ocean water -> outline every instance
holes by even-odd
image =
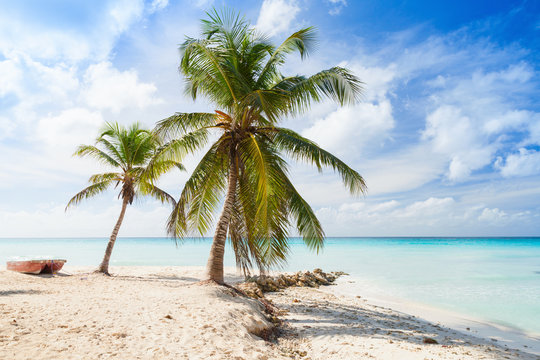
[[[513,327],[536,335],[540,334],[540,238],[328,238],[324,250],[318,254],[309,251],[300,239],[292,238],[291,243],[291,255],[288,264],[282,269],[288,271],[309,270],[319,267],[326,271],[342,270],[349,273],[355,281],[354,285],[361,296],[363,287],[379,294],[426,304],[491,322]],[[173,240],[165,238],[118,238],[111,260],[111,265],[175,265],[180,266],[205,265],[211,243],[211,239],[197,239],[187,240],[177,246]],[[108,238],[65,238],[61,239],[0,239],[0,263],[14,256],[53,256],[67,259],[69,265],[97,265],[101,261]],[[226,251],[225,266],[234,266],[234,259],[230,246]]]

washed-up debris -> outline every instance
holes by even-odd
[[[276,276],[255,276],[247,278],[245,282],[236,285],[237,288],[250,297],[259,299],[263,297],[265,292],[273,292],[293,286],[302,287],[312,287],[317,288],[322,285],[330,285],[340,276],[349,274],[342,272],[332,272],[326,273],[318,268],[312,271],[300,272],[292,274],[283,274]]]

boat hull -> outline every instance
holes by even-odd
[[[67,261],[62,259],[46,259],[42,260],[30,260],[8,261],[6,266],[7,270],[31,274],[39,274],[43,273],[54,274],[60,270]]]

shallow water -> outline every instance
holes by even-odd
[[[348,272],[356,281],[354,286],[360,296],[365,288],[381,295],[401,298],[450,310],[477,318],[518,328],[528,332],[540,334],[540,238],[328,238],[324,250],[318,255],[306,249],[300,239],[291,239],[291,253],[290,260],[283,270],[294,271],[319,267],[326,271],[339,270]],[[139,265],[175,266],[204,265],[210,248],[210,239],[187,240],[176,247],[173,240],[165,238],[119,238],[111,259],[111,265]],[[62,239],[0,239],[0,261],[3,263],[12,256],[51,256],[68,259],[68,265],[97,265],[100,261],[108,239],[66,238]],[[228,247],[225,262],[227,266],[234,266],[234,256]]]

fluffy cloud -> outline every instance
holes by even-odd
[[[42,12],[50,11],[48,3],[37,3],[30,7],[23,4],[15,2],[5,5],[0,16],[0,52],[4,54],[17,53],[23,53],[36,59],[62,59],[66,61],[79,61],[89,57],[105,58],[110,52],[118,36],[128,28],[132,23],[141,18],[144,8],[143,0],[117,0],[115,1],[97,1],[86,4],[80,3],[76,5],[68,3],[63,4],[62,12],[66,14],[66,18],[42,16]],[[75,23],[71,21],[68,17],[80,18],[80,10],[85,12],[84,21]]]
[[[159,104],[162,100],[155,97],[156,87],[152,84],[139,82],[138,76],[136,70],[120,71],[113,67],[110,62],[102,62],[90,66],[86,71],[84,78],[86,88],[81,95],[87,104],[98,109],[108,109],[114,112],[118,112],[126,108],[137,108],[141,109],[150,105]]]
[[[98,209],[90,203],[100,199],[90,200],[87,204],[65,211],[65,204],[42,204],[32,209],[15,211],[0,208],[0,222],[2,226],[2,237],[79,237],[83,235],[89,237],[105,237],[109,236],[119,214],[121,205],[114,195],[107,193],[111,202]],[[145,203],[144,208],[136,205],[129,207],[119,233],[120,236],[166,236],[165,223],[171,209],[151,201]],[[27,224],[32,224],[31,228]]]
[[[149,12],[152,13],[163,9],[168,6],[169,0],[154,0],[150,3],[149,8]]]
[[[521,63],[499,71],[485,72],[476,71],[469,77],[454,79],[448,78],[443,82],[439,82],[439,89],[435,89],[430,99],[437,107],[427,115],[423,138],[431,143],[434,151],[446,155],[448,163],[447,177],[454,182],[468,179],[472,172],[492,164],[496,157],[497,152],[512,150],[516,140],[506,135],[510,132],[531,132],[530,128],[539,114],[526,110],[517,108],[512,101],[512,96],[518,96],[519,92],[527,89],[532,75],[531,69]]]
[[[200,8],[206,8],[210,6],[214,3],[214,0],[190,0],[191,3]]]
[[[496,160],[495,167],[500,169],[502,175],[506,177],[519,176],[524,176],[538,174],[540,173],[540,151],[528,150],[525,148],[520,148],[518,153],[508,155],[505,161],[500,157]]]
[[[329,3],[333,5],[329,12],[330,15],[336,15],[340,14],[343,8],[347,6],[347,0],[328,0]]]
[[[452,236],[496,236],[507,235],[505,231],[508,227],[521,226],[520,230],[522,235],[531,235],[540,213],[524,212],[514,212],[510,213],[497,208],[491,208],[481,204],[472,204],[457,200],[452,197],[431,197],[424,200],[420,200],[410,203],[394,200],[345,204],[338,207],[327,207],[319,209],[316,213],[328,232],[334,235],[347,235],[353,232],[358,235],[365,236],[399,236],[405,234],[412,236],[431,236],[435,235]],[[515,231],[508,234],[515,234]]]
[[[431,142],[434,151],[447,155],[450,159],[450,163],[448,171],[448,178],[451,180],[460,180],[468,178],[472,171],[480,168],[490,163],[495,147],[487,141],[480,138],[481,135],[472,120],[468,117],[463,115],[460,109],[452,106],[441,106],[427,117],[426,122],[426,129],[423,134],[423,137]]]
[[[58,63],[53,65],[46,65],[26,55],[11,54],[4,61],[0,62],[0,75],[4,80],[0,86],[0,96],[13,95],[19,100],[23,100],[26,107],[52,102],[63,102],[66,98],[68,94],[78,88],[79,84],[76,74],[76,68],[62,63]]]
[[[12,133],[16,126],[14,122],[8,118],[4,117],[0,117],[0,141],[5,138],[10,137]]]
[[[97,130],[103,125],[104,120],[100,112],[91,111],[83,108],[73,108],[62,111],[59,115],[45,117],[39,120],[36,130],[36,137],[40,139],[51,148],[59,148],[63,151],[70,149],[69,152],[73,152],[76,146],[82,143],[85,143],[91,140],[88,134],[97,134]]]
[[[256,24],[256,28],[266,34],[273,36],[280,33],[291,30],[290,26],[292,22],[296,17],[300,10],[297,0],[264,0],[260,10],[259,16]]]
[[[489,209],[491,208],[484,208],[482,212],[478,217],[478,220],[483,221],[491,222],[498,221],[507,217],[507,214],[503,211],[497,208]]]
[[[372,103],[364,103],[351,107],[346,107],[340,108],[328,115],[326,118],[318,120],[309,128],[303,132],[303,135],[315,141],[324,148],[333,152],[339,155],[355,153],[359,155],[366,146],[373,145],[381,146],[385,139],[387,132],[394,127],[394,121],[391,113],[392,109],[389,101],[384,101],[376,104]]]
[[[365,84],[364,100],[355,106],[337,108],[321,119],[316,120],[312,125],[303,131],[303,135],[315,141],[324,148],[340,155],[347,155],[347,158],[352,159],[359,155],[368,147],[381,148],[389,138],[389,133],[394,127],[394,119],[392,113],[392,105],[388,95],[393,81],[396,75],[395,69],[393,65],[386,67],[364,67],[357,64],[352,64],[351,69]],[[344,62],[341,66],[348,66]]]
[[[0,98],[10,93],[15,93],[19,92],[20,87],[19,83],[22,76],[21,70],[13,60],[8,59],[0,62],[0,77],[2,78],[2,82],[0,82]]]

